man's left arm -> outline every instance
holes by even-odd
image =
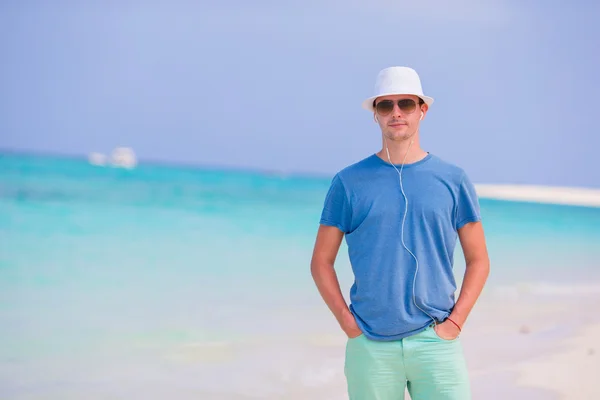
[[[484,232],[481,221],[466,224],[458,230],[458,234],[461,246],[464,254],[466,266],[464,277],[459,296],[449,318],[456,323],[462,328],[481,293],[489,275],[490,268],[490,264]]]

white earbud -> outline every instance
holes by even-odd
[[[420,120],[422,120],[424,115],[424,114],[421,110],[421,115]]]
[[[374,117],[374,118],[377,123],[379,122],[376,114]]]

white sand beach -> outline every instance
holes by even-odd
[[[600,399],[600,386],[597,381],[600,376],[600,317],[590,316],[589,311],[600,307],[600,290],[588,290],[584,287],[574,287],[570,290],[557,286],[552,291],[541,285],[534,288],[518,291],[511,294],[498,290],[484,296],[473,315],[463,336],[463,343],[468,360],[473,383],[473,398],[498,399]]]
[[[576,335],[560,343],[556,352],[523,363],[518,366],[519,374],[518,385],[536,387],[551,390],[560,395],[559,399],[595,399],[600,398],[600,348],[600,324],[593,324],[585,327]]]
[[[596,309],[600,304],[600,292],[575,287],[570,290],[560,287],[554,289],[542,285],[509,292],[502,289],[488,291],[476,307],[461,336],[471,378],[473,400],[529,400],[600,399],[600,386],[597,381],[600,376],[600,317],[588,321],[587,310]],[[280,354],[280,365],[278,369],[287,383],[279,394],[261,393],[259,398],[271,400],[284,398],[292,400],[311,399],[347,399],[343,366],[345,339],[327,319],[326,311],[322,313],[323,321],[314,321],[315,325],[331,327],[330,333],[312,339],[309,345],[305,342],[291,347],[289,341],[280,345],[273,343],[261,353],[268,359],[271,352]],[[220,397],[216,399],[245,399],[245,397]],[[405,399],[411,399],[407,391]]]
[[[597,379],[600,374],[600,316],[589,319],[588,311],[600,307],[600,286],[567,286],[539,284],[494,289],[486,291],[468,321],[461,336],[471,378],[473,400],[529,400],[600,399],[600,386]],[[272,400],[284,398],[289,400],[312,399],[347,399],[343,363],[343,357],[346,340],[326,311],[318,312],[314,310],[305,315],[296,316],[305,320],[310,315],[319,315],[313,324],[325,328],[324,333],[309,337],[287,337],[278,341],[271,341],[258,351],[264,359],[272,359],[271,354],[279,354],[279,360],[270,369],[276,368],[279,374],[272,379],[287,382],[278,392],[252,392],[258,398]],[[243,396],[213,395],[215,399],[247,399]],[[259,363],[254,365],[254,369],[264,367]],[[411,399],[407,391],[405,399]]]
[[[475,184],[478,195],[482,198],[490,198],[504,200],[523,201],[558,204],[569,205],[575,205],[595,207],[600,207],[600,189],[583,188],[573,187],[559,187],[528,185],[506,185],[484,184]]]

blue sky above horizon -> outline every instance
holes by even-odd
[[[471,0],[418,2],[334,0],[295,2],[258,1],[244,2],[238,0],[212,4],[208,2],[74,2],[8,1],[0,3],[0,149],[86,155],[91,151],[108,152],[116,146],[133,146],[141,160],[147,159],[216,166],[330,174],[380,149],[380,134],[370,114],[360,108],[360,102],[371,94],[377,71],[391,65],[410,65],[420,73],[425,92],[436,100],[421,129],[423,148],[463,167],[476,183],[524,183],[600,187],[600,157],[596,156],[600,143],[595,117],[600,101],[593,93],[600,88],[598,47],[600,4],[589,1],[564,2]]]

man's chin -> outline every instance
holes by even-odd
[[[408,140],[412,137],[412,135],[408,133],[401,133],[396,132],[392,133],[389,133],[385,136],[390,140],[391,140],[395,142],[400,142]]]

